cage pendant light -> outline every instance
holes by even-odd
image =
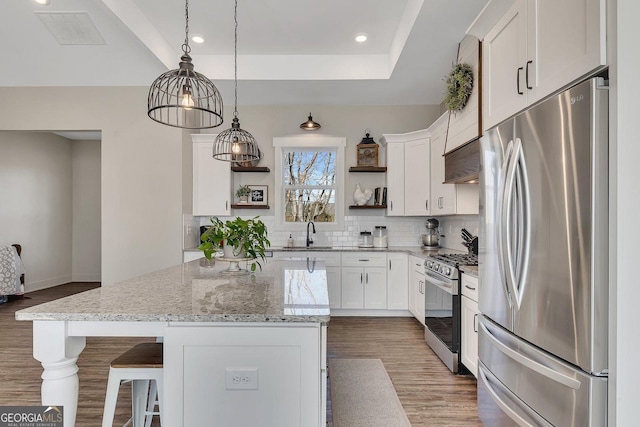
[[[234,115],[231,128],[225,130],[218,134],[214,142],[213,151],[213,158],[217,160],[235,162],[239,164],[248,164],[261,158],[261,154],[256,139],[247,131],[241,129],[238,117],[237,104],[238,104],[237,75],[237,49],[238,31],[237,8],[238,2],[235,0],[234,19],[235,24],[234,53],[234,78],[235,92]]]
[[[148,116],[153,120],[163,124],[175,127],[191,129],[200,129],[216,127],[223,123],[223,103],[222,98],[214,83],[205,76],[195,71],[190,55],[189,36],[189,1],[185,1],[185,40],[182,46],[183,53],[178,69],[171,70],[159,76],[151,85],[148,97]]]

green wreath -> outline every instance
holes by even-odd
[[[473,71],[470,65],[463,63],[459,63],[454,66],[446,79],[447,91],[444,102],[447,109],[454,112],[462,110],[466,105],[473,89]]]

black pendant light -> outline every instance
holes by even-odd
[[[213,149],[213,158],[217,160],[235,162],[239,164],[248,164],[261,158],[262,153],[260,151],[256,140],[249,132],[240,128],[237,107],[238,102],[237,77],[237,47],[238,33],[237,6],[238,2],[235,0],[234,19],[235,24],[234,53],[234,75],[235,93],[234,116],[231,128],[223,131],[215,138]]]
[[[190,55],[188,1],[185,1],[185,41],[182,46],[183,54],[178,69],[168,71],[157,78],[150,87],[148,98],[148,115],[153,120],[166,125],[182,128],[195,129],[213,128],[223,124],[223,104],[222,97],[212,81],[202,74],[195,72]]]
[[[308,120],[300,125],[300,128],[307,131],[313,131],[317,130],[321,128],[320,124],[314,121],[313,121],[311,113],[309,113]]]

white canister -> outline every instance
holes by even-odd
[[[373,234],[373,246],[377,248],[388,248],[388,242],[386,226],[375,226]]]

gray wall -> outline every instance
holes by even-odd
[[[100,168],[100,141],[74,141],[46,132],[13,132],[1,131],[0,136],[0,198],[2,202],[0,212],[0,246],[19,242],[23,247],[23,257],[26,268],[26,290],[31,291],[61,284],[74,280],[100,281]]]
[[[32,88],[13,88],[1,87],[0,94],[5,106],[0,111],[0,130],[102,130],[101,164],[102,268],[103,285],[179,263],[181,259],[182,168],[181,163],[181,130],[151,122],[146,113],[147,88],[138,87],[106,88],[85,87],[61,88],[48,87]],[[37,105],[37,115],[32,111]]]
[[[93,282],[101,280],[101,213],[100,192],[101,178],[100,155],[101,145],[100,141],[91,140],[87,141],[76,140],[71,141],[72,149],[72,213],[73,217],[72,228],[72,281],[89,281]]]

